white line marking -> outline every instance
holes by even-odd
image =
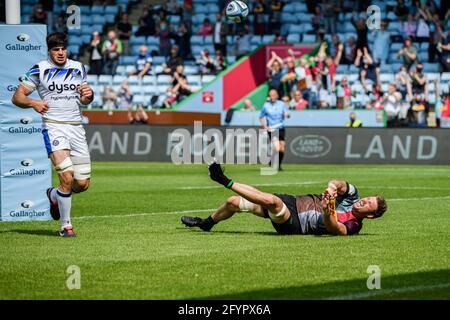
[[[348,295],[326,298],[323,300],[348,300],[363,299],[377,296],[382,295],[396,293],[400,293],[413,292],[421,290],[431,290],[435,289],[448,288],[450,287],[450,283],[444,283],[446,284],[428,285],[424,285],[407,287],[387,289],[373,290],[368,292]]]
[[[257,184],[253,184],[251,185],[257,187],[264,186],[280,186],[307,185],[324,184],[324,182],[312,181],[305,181],[307,182],[302,182],[282,183],[275,183]],[[224,188],[221,186],[216,186],[188,186],[176,188],[176,189],[185,190],[205,189],[209,189]]]
[[[386,189],[392,189],[397,190],[395,189],[408,190],[448,190],[450,193],[450,188],[429,187],[418,187],[410,186],[412,187],[402,186],[355,186],[360,190],[366,188]]]
[[[73,218],[76,220],[81,219],[85,219],[106,218],[125,218],[130,217],[147,216],[163,214],[182,214],[186,213],[203,212],[211,212],[217,209],[218,208],[213,208],[215,209],[207,209],[187,210],[182,211],[164,212],[160,212],[140,213],[133,214],[119,215],[114,215],[94,216],[83,216]]]
[[[74,217],[75,220],[82,219],[108,218],[120,218],[135,217],[144,216],[161,215],[182,214],[186,213],[205,212],[212,212],[218,209],[216,208],[209,209],[196,209],[179,211],[165,212],[155,212],[139,213],[120,215],[114,215],[92,216],[86,216]],[[410,201],[433,200],[441,200],[450,199],[450,195],[445,197],[437,197],[415,198],[405,198],[391,199],[387,199],[387,201]]]

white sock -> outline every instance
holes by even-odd
[[[53,188],[51,191],[50,196],[51,201],[54,203],[58,202],[57,201],[57,190],[58,190],[57,188]]]
[[[71,192],[67,193],[62,192],[58,189],[56,189],[57,191],[57,199],[59,210],[61,217],[61,229],[65,228],[63,227],[71,226],[70,215],[71,206],[72,194]]]

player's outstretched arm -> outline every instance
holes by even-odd
[[[48,105],[47,101],[39,100],[34,100],[27,97],[33,92],[23,85],[19,85],[11,100],[13,104],[21,108],[32,108],[37,112],[41,114],[45,113],[48,109]]]
[[[347,191],[347,182],[342,180],[330,180],[328,184],[327,190],[329,194],[335,197],[335,196],[340,195],[345,195]]]

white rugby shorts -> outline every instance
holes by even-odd
[[[90,158],[88,146],[85,131],[82,125],[63,124],[44,122],[42,132],[44,139],[46,149],[48,154],[50,154],[55,151],[60,150],[69,149],[71,157],[77,157]]]

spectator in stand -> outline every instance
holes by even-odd
[[[89,74],[94,74],[98,76],[102,73],[103,67],[102,47],[101,38],[101,34],[97,31],[96,31],[92,33],[92,38],[89,49]]]
[[[398,127],[399,123],[398,116],[400,112],[402,96],[397,90],[396,85],[393,83],[388,86],[388,91],[383,98],[382,103],[383,103],[387,118],[387,127]]]
[[[430,43],[428,52],[429,54],[429,62],[434,63],[436,59],[436,55],[437,57],[439,55],[438,46],[446,37],[445,33],[444,32],[444,28],[439,18],[439,14],[435,13],[437,14],[434,14],[432,20],[430,24]]]
[[[216,70],[216,74],[217,74],[226,69],[228,65],[228,60],[227,62],[226,56],[225,58],[220,50],[216,50],[215,56],[214,63]]]
[[[61,15],[58,15],[54,23],[53,28],[53,32],[67,33],[68,31],[67,25],[66,23],[64,14],[59,14]]]
[[[347,109],[351,107],[351,103],[352,103],[351,99],[353,95],[352,92],[350,85],[349,86],[347,77],[343,77],[340,83],[336,88],[335,93],[336,91],[336,101],[337,99],[336,105],[337,109]]]
[[[213,26],[208,18],[205,18],[203,23],[197,35],[204,36],[212,35],[213,31]]]
[[[284,74],[281,80],[283,88],[283,93],[289,96],[290,98],[293,94],[293,91],[297,90],[297,82],[295,68],[296,68],[295,61],[294,51],[291,49],[288,50],[289,55],[286,59],[285,67],[283,73]],[[289,105],[289,101],[287,104]]]
[[[220,50],[225,57],[227,54],[227,42],[228,26],[227,24],[223,22],[222,16],[219,12],[217,15],[216,13],[216,21],[214,25],[213,32],[213,37],[214,49],[215,51]]]
[[[427,119],[430,108],[428,103],[425,98],[423,94],[416,93],[414,98],[411,102],[410,107],[408,111],[408,121],[410,127],[423,127],[421,128],[427,127]]]
[[[135,61],[135,69],[129,74],[132,75],[136,75],[140,80],[143,76],[147,75],[151,75],[151,71],[152,59],[151,54],[148,53],[148,50],[146,46],[141,46],[139,51],[139,55],[137,57]]]
[[[131,110],[133,107],[133,95],[131,91],[127,81],[126,80],[122,81],[122,82],[117,95],[118,99],[118,108],[124,110]]]
[[[311,70],[308,65],[308,59],[301,59],[299,66],[295,70],[298,90],[302,93],[302,97],[309,102],[310,108],[315,109],[316,107],[316,95],[313,90],[313,79]]]
[[[408,97],[412,97],[411,77],[410,76],[407,70],[406,66],[402,66],[399,71],[395,76],[395,82],[397,86],[398,90],[402,95],[402,98],[405,99]]]
[[[235,55],[237,60],[238,60],[243,56],[249,53],[251,49],[251,37],[248,33],[248,28],[243,28],[245,29],[240,29],[239,34],[236,38],[233,45],[234,49],[234,55]]]
[[[335,34],[337,29],[336,28],[336,24],[340,10],[341,10],[339,0],[328,0],[324,1],[324,18],[326,34],[327,33]]]
[[[213,57],[210,54],[208,49],[203,49],[205,50],[202,50],[200,54],[201,54],[200,58],[196,60],[196,64],[200,66],[200,73],[206,75],[215,74],[216,72],[216,66],[215,66]]]
[[[161,21],[157,28],[155,35],[159,37],[159,41],[160,45],[159,44],[160,51],[160,55],[165,56],[169,55],[171,48],[170,35],[171,33],[169,24],[165,21],[163,21],[165,20]]]
[[[184,98],[188,96],[193,92],[192,88],[188,84],[186,76],[184,74],[184,65],[178,65],[174,73],[173,72],[173,77],[171,81],[171,86],[168,90],[169,97],[164,102],[164,106],[169,109],[175,102],[179,102]]]
[[[417,27],[417,23],[414,19],[414,16],[411,14],[409,14],[407,20],[408,21],[403,22],[402,25],[403,30],[407,37],[409,37],[414,38],[416,35]]]
[[[284,95],[281,99],[287,106],[289,106],[290,100],[289,96],[288,95]]]
[[[153,12],[151,11],[147,8],[145,8],[143,13],[141,17],[140,17],[138,21],[139,27],[135,34],[137,36],[152,36],[156,33],[155,21],[153,16]]]
[[[275,30],[274,35],[275,35],[271,42],[273,44],[282,44],[286,43],[286,39],[285,37],[281,35],[280,30]]]
[[[347,44],[345,47],[345,53],[344,57],[342,64],[350,65],[353,64],[356,58],[357,49],[356,46],[356,42],[354,38],[352,36],[347,39]]]
[[[29,21],[30,23],[47,24],[47,14],[44,9],[42,4],[38,3],[33,7],[32,12],[30,16]]]
[[[110,117],[113,113],[113,111],[116,107],[116,103],[117,95],[114,91],[112,87],[113,86],[105,86],[104,89],[102,96],[103,105],[103,109],[108,110],[108,114]]]
[[[315,8],[313,17],[312,18],[312,25],[314,29],[314,30],[318,30],[323,29],[325,24],[324,17],[321,7],[318,4]]]
[[[129,124],[147,124],[148,122],[148,116],[144,109],[143,105],[142,104],[138,104],[135,112],[134,112],[131,110],[128,111],[128,116]]]
[[[283,61],[273,50],[271,53],[271,58],[268,62],[266,66],[268,70],[270,75],[269,78],[269,83],[270,89],[274,89],[278,92],[278,96],[282,96],[284,95],[282,83],[281,81],[284,75],[283,68]]]
[[[254,18],[253,23],[254,34],[257,35],[264,35],[265,33],[266,26],[265,25],[265,18],[264,16],[267,12],[266,7],[264,3],[264,0],[257,0],[253,7],[253,14]]]
[[[416,35],[415,39],[416,39],[417,42],[429,42],[430,40],[430,29],[424,18],[420,17],[418,20]]]
[[[346,124],[346,127],[356,128],[364,126],[363,125],[363,123],[359,120],[357,120],[355,112],[350,112],[349,116],[349,120]]]
[[[417,54],[418,50],[412,43],[412,39],[408,37],[404,42],[404,46],[397,52],[397,57],[402,57],[405,64],[408,70],[416,63],[418,62],[418,59]]]
[[[443,43],[438,44],[438,50],[441,51],[441,64],[444,72],[450,72],[450,29],[447,34],[447,36],[443,42]]]
[[[257,110],[256,106],[254,106],[253,102],[249,99],[245,99],[244,102],[244,109],[243,107],[242,111],[250,112],[251,111],[255,111]]]
[[[333,34],[331,43],[330,44],[328,48],[329,50],[329,54],[332,56],[336,56],[338,52],[338,47],[339,49],[340,44],[343,44],[342,43],[338,34]],[[344,50],[345,52],[345,47]]]
[[[427,76],[423,71],[423,64],[419,62],[416,66],[415,70],[412,70],[411,75],[412,96],[416,96],[418,94],[424,94],[424,95],[427,100],[429,96],[428,85],[427,86],[428,80]]]
[[[184,61],[183,61],[182,57],[179,56],[179,50],[178,46],[174,45],[173,45],[170,51],[170,55],[162,66],[163,68],[163,74],[168,74],[173,75],[176,69],[179,65],[183,65]]]
[[[102,53],[104,57],[104,74],[111,75],[115,75],[118,64],[119,58],[122,53],[122,42],[116,38],[116,33],[113,31],[109,31],[108,35],[108,39],[103,42],[102,49]]]
[[[374,62],[378,65],[382,64],[386,64],[388,59],[390,44],[390,33],[387,29],[387,25],[386,22],[381,22],[381,29],[375,31],[375,36],[373,48],[373,58]]]
[[[171,36],[174,40],[176,44],[179,48],[179,55],[184,59],[188,59],[192,58],[191,45],[190,41],[191,35],[186,26],[185,23],[181,22],[178,27],[178,29],[177,33],[173,33]]]
[[[353,10],[351,21],[356,30],[357,34],[356,48],[359,49],[363,49],[364,47],[368,47],[368,29],[366,23],[366,21],[362,18],[360,18],[357,22],[355,19],[357,13]]]
[[[307,108],[308,108],[308,101],[305,99],[304,99],[300,90],[296,90],[294,93],[293,97],[289,103],[289,108],[293,110],[303,110]]]
[[[394,12],[397,17],[402,21],[405,21],[409,13],[409,9],[405,4],[404,0],[397,0],[397,6],[394,8]]]
[[[123,13],[120,21],[117,25],[118,38],[122,41],[123,51],[124,55],[129,55],[129,48],[128,43],[130,38],[132,34],[132,26],[129,22],[128,19],[128,15],[127,13]]]
[[[270,33],[271,33],[276,30],[280,30],[281,28],[281,15],[283,6],[283,2],[279,0],[273,0],[270,2],[269,19],[269,27]]]
[[[355,66],[360,68],[360,77],[361,83],[365,91],[367,92],[367,80],[369,80],[376,84],[376,85],[381,86],[379,78],[380,67],[376,66],[373,60],[366,47],[362,49],[358,49],[357,54],[355,61]]]

